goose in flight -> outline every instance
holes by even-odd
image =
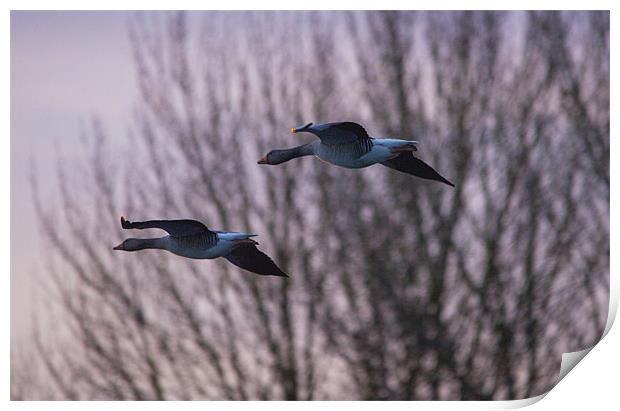
[[[213,259],[222,256],[235,265],[256,274],[289,277],[267,255],[257,249],[257,242],[250,238],[257,234],[209,230],[202,222],[187,219],[179,220],[154,220],[138,222],[131,222],[121,216],[121,226],[125,229],[140,229],[157,228],[166,231],[169,235],[159,238],[128,238],[112,249],[126,251],[136,251],[144,249],[163,249],[180,256],[196,259]]]
[[[385,138],[378,139],[370,137],[362,126],[353,122],[334,122],[336,123],[315,124],[311,123],[291,129],[291,133],[308,132],[316,135],[319,139],[303,145],[287,149],[272,150],[259,160],[258,164],[276,165],[298,157],[313,155],[326,162],[345,168],[363,168],[378,163],[390,168],[422,178],[438,181],[454,187],[454,184],[443,177],[430,166],[414,156],[412,152],[417,151],[417,141]]]

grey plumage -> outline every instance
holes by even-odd
[[[211,231],[202,223],[198,221],[186,219],[170,220],[153,220],[138,222],[131,222],[121,217],[121,226],[125,229],[140,229],[157,228],[162,229],[167,232],[172,236],[185,236],[194,234],[215,233]]]
[[[174,241],[181,247],[203,249],[208,249],[215,246],[219,241],[216,233],[209,231],[209,232],[193,234],[182,236],[173,236]]]
[[[374,164],[381,164],[387,167],[422,178],[438,181],[453,186],[454,185],[438,173],[429,165],[414,156],[412,152],[417,151],[416,141],[387,138],[376,139],[369,136],[365,129],[359,124],[352,122],[334,122],[332,123],[316,124],[310,123],[290,130],[294,133],[307,132],[316,135],[319,139],[304,145],[288,149],[272,150],[257,162],[261,164],[277,165],[298,157],[313,155],[329,163],[342,167],[355,169],[367,167]]]
[[[373,139],[370,138],[366,139],[361,139],[354,141],[345,143],[341,143],[333,145],[323,144],[319,144],[317,153],[320,153],[329,158],[331,157],[343,160],[350,158],[357,159],[370,152],[373,146]]]
[[[244,269],[260,275],[287,276],[270,258],[255,247],[258,243],[250,238],[256,236],[255,234],[224,231],[215,231],[208,229],[206,225],[194,220],[153,220],[138,222],[132,222],[121,217],[121,226],[125,229],[143,229],[156,228],[165,230],[170,235],[159,238],[130,238],[114,248],[114,250],[133,251],[148,249],[162,249],[187,258],[204,259],[211,259],[219,257],[225,257],[232,263]]]
[[[330,146],[345,145],[353,143],[361,143],[360,145],[364,146],[363,142],[369,142],[371,138],[363,127],[357,123],[349,122],[334,122],[315,125],[313,127],[312,123],[303,130],[314,134],[319,137],[322,143]]]

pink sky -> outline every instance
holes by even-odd
[[[11,336],[13,341],[18,341],[27,335],[34,294],[35,274],[44,262],[39,258],[44,253],[38,241],[39,235],[31,199],[29,180],[29,168],[31,157],[36,163],[41,187],[45,190],[45,186],[53,182],[53,165],[58,154],[62,154],[66,162],[79,153],[76,144],[81,126],[95,114],[103,120],[111,136],[124,136],[131,117],[130,112],[135,97],[134,74],[127,32],[127,22],[130,14],[125,12],[11,12],[11,301]],[[45,199],[54,200],[53,191]]]

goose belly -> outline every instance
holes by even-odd
[[[232,242],[227,240],[219,240],[214,245],[208,243],[184,238],[175,238],[169,237],[169,243],[166,249],[174,254],[188,258],[199,259],[214,259],[228,254],[232,249]]]
[[[317,157],[324,161],[328,162],[337,166],[348,168],[363,168],[373,164],[385,161],[396,156],[395,154],[390,151],[388,147],[377,145],[373,145],[370,151],[360,156],[356,156],[355,154],[344,150],[340,151],[332,149],[324,149],[320,150],[316,153]]]
[[[398,155],[390,151],[389,147],[384,146],[375,144],[370,152],[363,156],[358,159],[359,164],[363,164],[358,167],[365,167],[373,164],[380,163],[395,157]]]

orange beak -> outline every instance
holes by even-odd
[[[295,134],[296,132],[297,134],[297,129],[295,128],[291,128],[291,133]]]
[[[257,163],[258,164],[268,164],[267,155],[266,155],[262,157]]]

